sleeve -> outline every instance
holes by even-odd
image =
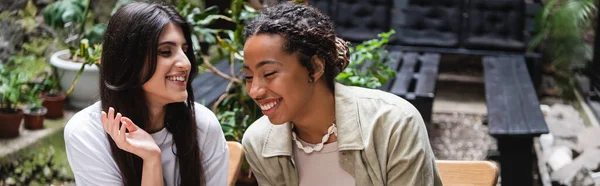
[[[89,185],[105,185],[109,186],[114,185],[123,185],[122,179],[116,164],[112,158],[106,137],[103,130],[99,131],[93,126],[95,124],[88,118],[84,118],[82,114],[76,115],[67,123],[64,132],[64,136],[68,162],[74,174],[76,185],[82,186]]]
[[[258,159],[256,154],[251,146],[249,139],[250,137],[246,135],[245,134],[243,139],[242,137],[242,143],[244,151],[245,157],[250,166],[252,174],[253,175],[254,175],[258,183],[258,185],[263,186],[269,186],[273,185],[267,178],[263,172],[264,172],[264,168],[260,166]]]
[[[202,114],[207,118],[207,129],[202,133],[203,139],[201,142],[201,150],[203,154],[202,164],[204,168],[206,179],[206,185],[222,186],[226,186],[228,179],[229,157],[229,150],[226,143],[226,140],[222,131],[222,129],[215,115],[209,110],[207,108],[199,106],[195,108],[204,110]]]
[[[396,120],[397,126],[391,136],[388,148],[387,178],[387,185],[403,185],[407,183],[414,185],[421,185],[425,186],[436,185],[442,185],[437,168],[434,155],[430,145],[425,125],[419,114],[415,114]]]

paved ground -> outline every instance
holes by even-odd
[[[437,113],[432,116],[432,124],[428,126],[428,130],[431,144],[437,159],[446,160],[485,160],[489,150],[493,150],[497,149],[496,140],[488,134],[488,127],[482,124],[484,116],[478,115],[458,113],[452,114]]]

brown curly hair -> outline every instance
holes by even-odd
[[[287,2],[266,9],[255,19],[246,25],[244,34],[247,39],[255,35],[262,34],[278,34],[285,38],[284,51],[290,54],[300,53],[299,60],[303,66],[307,68],[312,82],[312,76],[314,69],[312,61],[312,56],[316,55],[325,61],[325,77],[329,88],[333,91],[334,87],[335,77],[346,68],[349,62],[349,58],[348,43],[342,39],[336,36],[333,24],[329,17],[323,14],[318,10],[313,7]]]

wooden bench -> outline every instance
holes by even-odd
[[[497,139],[498,143],[499,157],[501,168],[502,185],[529,185],[533,184],[533,166],[534,162],[533,145],[533,138],[542,134],[548,133],[548,129],[540,109],[540,105],[526,66],[524,56],[515,55],[517,56],[487,56],[483,58],[486,98],[488,113],[488,119],[489,133]]]
[[[391,86],[386,84],[379,89],[390,92],[407,100],[417,108],[426,122],[429,123],[431,119],[433,102],[435,95],[435,87],[438,75],[438,67],[440,59],[440,54],[436,53],[426,53],[422,54],[415,52],[406,52],[402,54],[399,52],[392,52],[390,57],[397,57],[398,61],[393,63],[388,63],[388,65],[397,71],[396,77],[390,82]],[[394,68],[399,65],[399,68]]]

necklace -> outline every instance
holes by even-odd
[[[313,147],[307,146],[305,148],[299,140],[297,140],[297,136],[295,132],[293,130],[292,133],[293,141],[295,142],[297,147],[302,150],[306,153],[309,154],[315,151],[320,151],[323,149],[324,143],[328,141],[331,134],[333,134],[337,135],[337,128],[334,122],[328,129],[328,132],[323,136],[322,141],[322,142],[318,144]]]

